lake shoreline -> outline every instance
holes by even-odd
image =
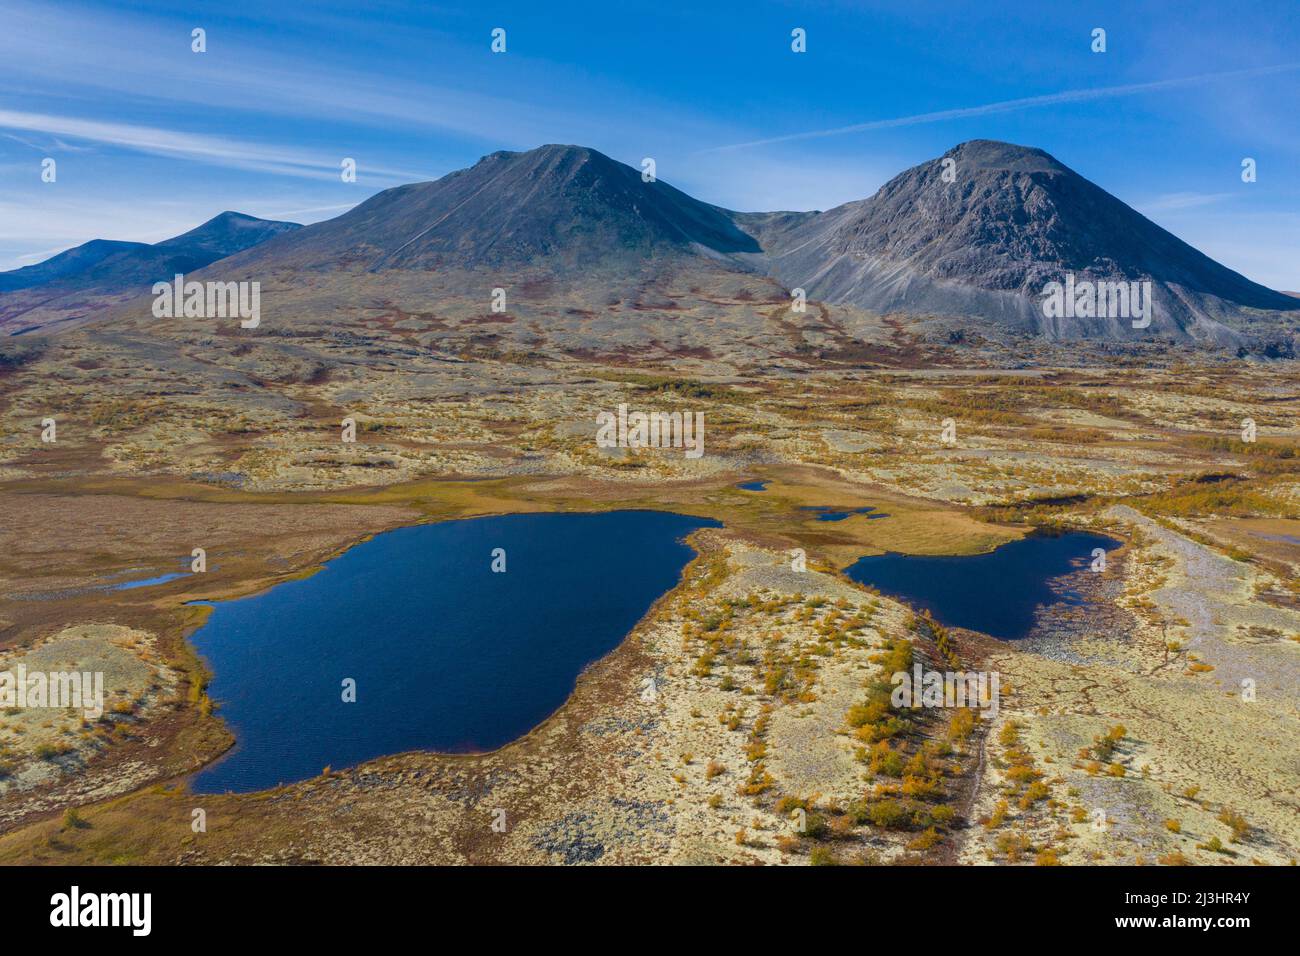
[[[670,592],[694,553],[681,539],[711,521],[655,510],[623,510],[593,513],[561,512],[471,518],[392,529],[346,552],[316,574],[289,580],[265,592],[214,606],[203,628],[190,636],[214,675],[208,690],[239,743],[193,779],[193,792],[255,791],[316,774],[322,766],[347,766],[414,748],[441,753],[480,753],[510,743],[564,704],[577,672],[618,645],[663,593]],[[343,678],[342,702],[329,703],[329,674]],[[422,739],[416,747],[400,745],[412,736]],[[544,602],[545,617],[530,616]]]

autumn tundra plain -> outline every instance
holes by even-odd
[[[1053,366],[1048,345],[1028,343],[1023,354],[929,341],[899,317],[878,321],[829,305],[792,317],[784,289],[702,289],[715,323],[757,313],[768,359],[684,347],[652,357],[510,349],[482,325],[370,303],[348,335],[250,337],[201,321],[160,328],[144,319],[6,343],[1,381],[0,639],[5,667],[44,659],[102,667],[109,676],[109,707],[99,720],[11,710],[0,716],[0,860],[7,862],[656,862],[1291,863],[1300,853],[1294,752],[1300,648],[1300,404],[1290,363],[1219,360],[1172,347]],[[194,797],[186,777],[233,743],[205,689],[206,669],[186,640],[207,612],[187,603],[251,593],[312,570],[353,543],[402,524],[512,512],[649,508],[717,518],[724,526],[691,536],[698,558],[620,647],[583,673],[569,702],[522,740],[487,755],[398,754],[263,793]],[[1076,574],[1084,605],[1043,611],[1030,638],[1013,643],[941,625],[851,581],[841,571],[863,554],[978,554],[1025,535],[1034,525],[1095,529],[1122,541],[1103,574]],[[914,661],[1001,673],[999,712],[895,712],[878,682]],[[597,449],[595,412],[620,404],[705,413],[707,454],[692,461],[675,449]],[[213,567],[147,589],[104,591],[104,581],[172,571],[200,544]],[[819,521],[807,506],[875,506],[891,517]],[[491,828],[494,807],[512,808],[507,832]],[[209,830],[192,833],[191,810],[202,803]],[[57,419],[58,443],[40,441],[45,417]],[[341,421],[356,420],[357,442],[340,442]],[[761,495],[736,488],[745,479],[769,482]],[[1242,419],[1256,423],[1258,440],[1242,441]],[[791,570],[793,549],[807,553],[806,571]]]

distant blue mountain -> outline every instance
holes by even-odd
[[[98,316],[103,310],[137,296],[147,294],[153,282],[171,280],[177,273],[189,273],[264,241],[301,228],[297,223],[265,220],[228,210],[184,234],[153,244],[96,239],[65,251],[43,262],[0,274],[0,336],[64,328]]]
[[[52,286],[63,292],[92,290],[100,294],[132,291],[156,281],[170,279],[175,273],[192,271],[278,235],[301,228],[297,223],[265,220],[235,212],[228,211],[181,235],[153,244],[96,239],[65,251],[41,263],[0,274],[0,293]]]

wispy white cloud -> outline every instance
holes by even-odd
[[[8,131],[8,133],[0,133],[4,138],[18,143],[32,150],[48,154],[55,152],[63,153],[86,152],[93,150],[94,146],[82,145],[77,145],[57,137],[44,137],[40,142],[28,137],[23,137]]]
[[[210,107],[245,114],[320,121],[336,131],[344,124],[464,136],[500,147],[529,148],[564,137],[579,142],[596,142],[613,128],[643,136],[644,127],[680,127],[685,119],[678,103],[652,119],[652,97],[637,90],[638,114],[596,112],[593,98],[608,92],[592,88],[586,74],[512,52],[509,65],[483,66],[483,58],[456,43],[442,44],[437,74],[447,79],[434,84],[405,57],[384,62],[381,69],[316,57],[296,44],[269,45],[264,38],[245,34],[236,42],[215,33],[209,36],[209,54],[191,54],[187,29],[161,18],[83,8],[54,25],[44,5],[6,0],[4,29],[0,31],[0,62],[4,74],[23,78],[13,94],[64,91],[100,104],[108,93],[115,109],[147,103],[166,108]],[[514,79],[515,92],[507,96],[490,94],[491,74],[506,69]],[[123,57],[122,50],[149,49],[148,57]],[[710,124],[710,135],[719,135],[718,127]]]
[[[976,106],[923,113],[844,126],[796,133],[711,147],[700,151],[704,153],[734,150],[796,141],[984,116],[1046,106],[1089,101],[1187,87],[1226,79],[1247,78],[1300,70],[1300,63],[1288,63],[1270,66],[1206,74],[1140,83],[1066,91],[983,104]]]
[[[320,205],[286,210],[280,209],[265,213],[266,218],[281,219],[304,216],[309,216],[314,219],[319,217],[319,214],[332,213],[341,213],[354,207],[357,203]]]
[[[1141,212],[1148,214],[1174,210],[1191,209],[1219,203],[1235,198],[1236,194],[1224,192],[1218,193],[1178,192],[1158,196],[1150,200],[1138,203],[1134,206]]]
[[[284,146],[253,143],[230,138],[130,124],[0,109],[0,128],[23,130],[96,142],[145,153],[212,165],[314,179],[334,179],[340,176],[342,157],[327,157]],[[358,176],[378,177],[396,183],[430,177],[416,172],[379,167],[374,169],[361,162],[358,166]]]

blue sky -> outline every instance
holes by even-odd
[[[824,208],[869,195],[895,173],[978,136],[1039,146],[1218,260],[1274,288],[1300,289],[1300,28],[1295,2],[999,2],[775,3],[698,4],[349,2],[90,3],[7,0],[0,10],[0,268],[15,268],[94,237],[154,241],[180,232],[225,209],[304,222],[330,218],[386,186],[443,175],[493,151],[562,142],[592,146],[633,165],[652,155],[661,178],[709,202],[743,210]],[[358,160],[358,182],[342,183],[338,165],[345,156]],[[39,165],[46,156],[57,160],[57,182],[41,183]],[[1242,157],[1258,160],[1258,182],[1241,182]],[[790,52],[790,30],[807,30],[807,53]],[[507,53],[490,52],[491,30],[506,29]],[[207,53],[190,52],[194,27],[207,30]],[[1089,49],[1095,27],[1107,30],[1107,52]]]

